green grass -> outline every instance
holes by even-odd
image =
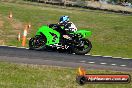
[[[106,14],[105,12],[101,11],[90,11],[92,10],[79,11],[78,9],[72,10],[59,8],[55,8],[44,5],[45,6],[38,6],[21,4],[5,3],[1,2],[0,5],[0,16],[1,14],[3,18],[4,17],[8,16],[10,9],[13,13],[13,19],[18,21],[22,23],[23,24],[27,24],[25,23],[31,22],[32,26],[31,30],[29,30],[28,38],[29,36],[29,38],[33,36],[39,27],[44,24],[56,23],[58,22],[58,18],[63,15],[69,15],[71,20],[72,21],[77,25],[78,29],[82,29],[91,30],[93,34],[92,37],[88,38],[92,41],[93,46],[92,50],[90,53],[92,54],[109,55],[121,57],[127,57],[132,58],[132,35],[131,37],[132,31],[132,26],[131,24],[132,20],[132,16],[127,15],[111,14]],[[17,43],[16,38],[12,38],[9,40],[4,37],[2,38],[6,40],[5,44],[11,45],[15,45],[19,46],[21,45],[20,42],[18,42]],[[12,30],[14,29],[8,26],[6,22],[5,24],[5,31],[8,33],[6,30]],[[18,29],[22,32],[24,30],[22,29]],[[14,34],[16,33],[14,32],[13,32]]]
[[[0,62],[0,87],[3,88],[130,88],[132,87],[132,83],[126,84],[87,84],[83,86],[80,86],[80,85],[76,83],[77,68],[75,69],[71,68],[55,67],[50,66],[34,65],[20,64],[16,64],[4,62]],[[130,72],[119,72],[109,71],[99,70],[101,71],[95,70],[87,70],[87,73],[92,74],[128,74],[132,75],[132,73]]]

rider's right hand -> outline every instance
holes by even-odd
[[[49,27],[50,28],[56,29],[58,26],[58,24],[50,24]]]
[[[49,24],[49,28],[52,28],[53,26],[53,24]]]

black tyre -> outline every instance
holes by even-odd
[[[90,51],[92,47],[92,46],[91,42],[87,39],[82,39],[79,41],[79,45],[75,46],[74,45],[73,51],[74,53],[80,55],[84,55],[88,53],[89,51],[90,53]]]
[[[42,50],[46,49],[46,38],[41,36],[35,36],[35,37],[30,39],[29,42],[29,49],[32,50]]]
[[[33,50],[34,49],[33,45],[34,47],[33,42],[35,38],[31,38],[29,41],[29,50]]]
[[[87,81],[87,79],[83,76],[77,76],[76,78],[76,82],[80,85],[84,85]]]

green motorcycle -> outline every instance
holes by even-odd
[[[29,49],[34,50],[47,50],[51,49],[61,51],[65,51],[65,50],[69,52],[70,53],[74,53],[79,55],[83,55],[89,53],[92,47],[92,46],[91,42],[87,39],[85,38],[91,36],[91,31],[81,30],[79,30],[75,32],[69,32],[68,36],[70,36],[70,38],[62,38],[61,39],[62,35],[58,30],[63,30],[63,28],[58,25],[54,25],[51,29],[49,26],[41,26],[34,37],[29,40]]]

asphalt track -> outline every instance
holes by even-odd
[[[132,59],[124,59],[118,58],[106,57],[98,56],[82,55],[78,55],[62,53],[55,52],[41,51],[29,50],[24,48],[20,48],[4,46],[0,46],[0,61],[6,61],[18,63],[34,64],[45,65],[61,66],[64,67],[70,67],[79,68],[77,67],[81,66],[87,69],[93,69],[106,70],[123,71],[127,71],[131,72],[132,70]]]

